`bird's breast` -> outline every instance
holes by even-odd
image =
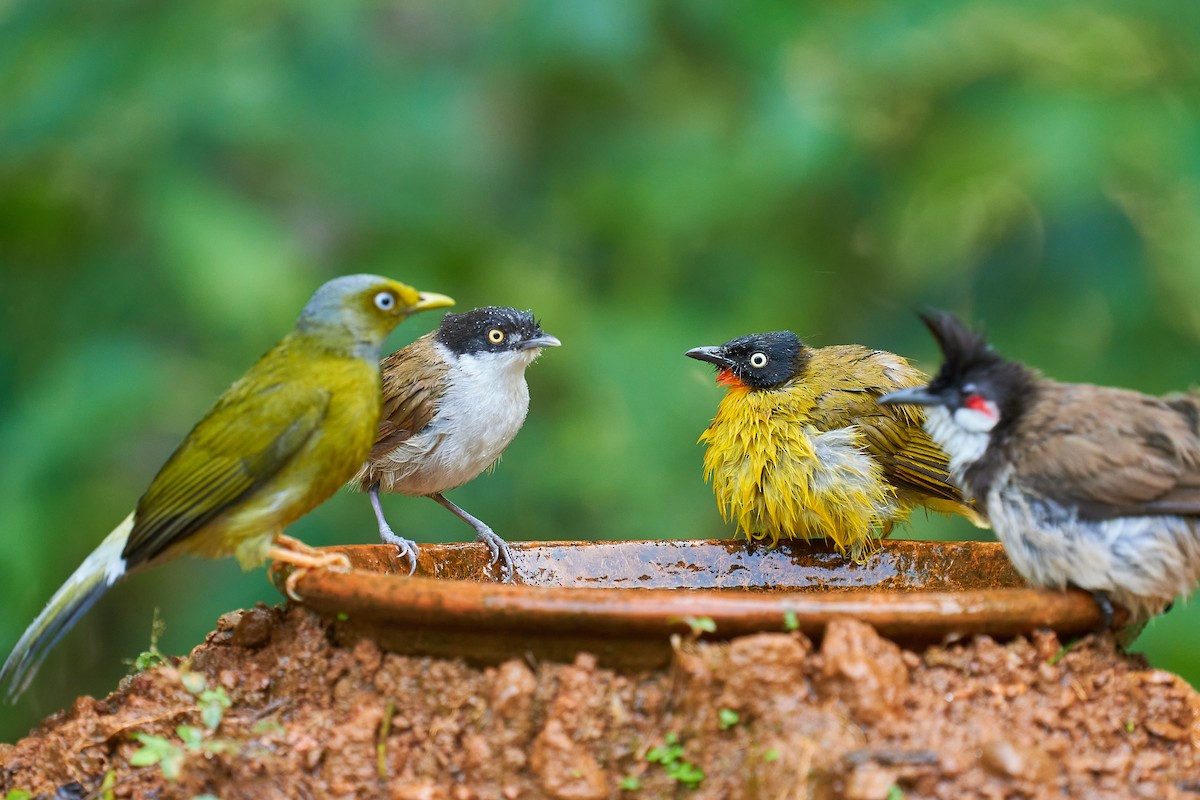
[[[382,490],[414,495],[428,495],[447,491],[470,481],[494,463],[517,434],[526,418],[529,402],[528,388],[522,372],[512,375],[500,370],[481,369],[459,371],[449,383],[439,402],[434,418],[425,428],[381,458],[386,462],[378,471]]]

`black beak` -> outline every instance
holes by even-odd
[[[721,347],[713,346],[695,347],[686,352],[685,356],[710,363],[723,368],[732,368],[732,362],[724,355]]]
[[[941,405],[945,403],[946,399],[941,393],[930,392],[928,384],[894,391],[886,394],[878,398],[877,403],[884,405],[915,405],[926,406]]]

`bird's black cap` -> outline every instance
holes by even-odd
[[[684,353],[689,357],[708,362],[728,371],[739,380],[752,388],[763,389],[780,385],[794,378],[803,366],[807,349],[795,333],[788,331],[774,331],[743,336],[732,339],[718,347],[697,347]]]
[[[537,347],[551,347],[560,345],[559,340],[543,331],[531,311],[520,311],[511,307],[489,306],[474,309],[463,313],[445,315],[435,335],[437,341],[452,351],[459,354],[529,349]]]

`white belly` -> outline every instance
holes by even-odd
[[[461,362],[465,372],[463,379],[449,386],[440,399],[438,411],[432,423],[384,457],[388,465],[378,470],[382,491],[424,496],[444,492],[462,485],[477,476],[495,462],[520,429],[528,411],[528,389],[524,376],[525,362],[520,360],[494,361],[484,356]]]

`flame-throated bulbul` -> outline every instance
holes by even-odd
[[[923,384],[927,378],[898,355],[855,345],[809,348],[790,330],[741,336],[718,347],[697,347],[685,355],[717,366],[717,382],[728,389],[701,441],[707,444],[704,460],[705,480],[711,480],[723,518],[735,520],[739,530],[752,540],[769,540],[773,546],[782,538],[827,538],[841,551],[858,561],[878,548],[878,540],[920,505],[938,512],[963,514],[979,525],[981,521],[948,480],[947,458],[922,429],[923,415],[919,410],[879,406],[875,400],[886,391]]]

